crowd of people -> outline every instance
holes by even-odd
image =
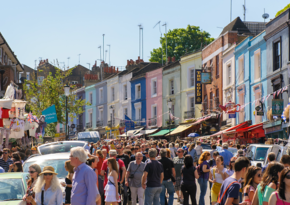
[[[191,204],[207,205],[205,201],[210,201],[211,205],[237,205],[275,205],[290,204],[290,155],[283,155],[280,162],[276,161],[274,152],[267,155],[268,164],[263,167],[251,166],[251,162],[245,156],[246,146],[237,145],[238,151],[235,157],[229,150],[227,143],[222,144],[223,151],[216,151],[217,145],[213,143],[211,152],[202,150],[201,142],[188,141],[179,139],[174,142],[167,142],[167,140],[147,140],[143,139],[129,140],[116,139],[111,141],[102,140],[96,143],[89,143],[84,147],[75,147],[70,150],[70,159],[64,163],[64,168],[68,173],[64,182],[59,182],[54,167],[48,166],[42,168],[36,164],[30,165],[29,170],[30,178],[27,182],[27,192],[23,199],[28,205],[58,205],[63,204],[63,189],[65,189],[65,204],[80,205],[87,204],[108,205],[127,204],[127,203],[144,205],[173,205],[175,192],[178,203],[186,205]],[[23,172],[22,164],[30,155],[38,153],[36,147],[27,150],[23,150],[18,147],[14,147],[10,151],[7,147],[0,152],[0,172]],[[206,194],[209,185],[211,199],[206,199]],[[197,196],[197,189],[201,191]]]

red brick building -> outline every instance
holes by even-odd
[[[217,131],[221,125],[220,115],[219,117],[220,110],[219,106],[222,101],[223,97],[223,90],[222,83],[223,79],[222,72],[223,67],[222,62],[222,53],[233,44],[239,41],[240,38],[243,38],[251,32],[248,29],[238,16],[236,19],[226,26],[218,37],[210,44],[205,47],[202,51],[202,56],[203,72],[211,72],[211,76],[212,80],[211,84],[204,84],[202,87],[202,96],[203,104],[202,112],[203,116],[208,115],[213,116],[207,121],[203,127],[203,131],[208,134]]]

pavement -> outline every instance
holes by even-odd
[[[209,205],[211,204],[210,201],[210,194],[209,183],[208,186],[207,192],[205,196],[205,205]],[[196,179],[197,190],[196,199],[197,205],[199,202],[200,190],[199,185]],[[177,201],[177,195],[175,192],[174,197],[174,203],[172,204],[177,205],[181,204],[178,202]],[[189,204],[192,204],[190,198],[189,196]]]

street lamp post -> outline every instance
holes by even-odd
[[[110,140],[112,136],[111,137],[113,123],[112,118],[113,120],[113,107],[112,104],[109,108],[110,112],[111,126],[110,133]]]
[[[67,101],[68,97],[70,94],[70,87],[67,83],[64,87],[64,93],[66,97],[66,139],[68,139],[68,116],[67,105]]]
[[[172,102],[171,98],[170,98],[167,103],[169,111],[169,134],[167,135],[170,135],[171,129],[171,118],[170,113],[171,115]]]

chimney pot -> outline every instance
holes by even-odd
[[[127,60],[127,66],[129,66],[130,62],[131,61]]]
[[[118,66],[117,68],[117,74],[118,72]]]
[[[172,57],[172,62],[175,62],[175,56]]]
[[[168,57],[168,62],[171,62],[171,57]]]
[[[116,73],[115,66],[114,68],[114,73]]]

